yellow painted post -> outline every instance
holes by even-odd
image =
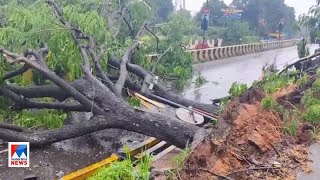
[[[119,158],[117,155],[113,154],[110,157],[101,161],[86,167],[69,174],[61,178],[63,180],[84,180],[90,177],[91,176],[100,168],[110,165],[110,164],[119,160]]]

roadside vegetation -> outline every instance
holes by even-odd
[[[97,171],[94,175],[87,179],[88,180],[140,180],[149,180],[150,178],[150,169],[152,160],[152,156],[147,154],[144,155],[141,159],[136,161],[132,161],[128,147],[125,147],[126,158],[125,159],[121,161],[115,162],[106,167],[104,167],[98,170]]]

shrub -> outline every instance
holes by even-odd
[[[284,132],[292,136],[295,136],[297,134],[299,122],[297,119],[293,119],[292,121],[289,121],[285,123],[285,125]]]
[[[273,73],[266,73],[266,74],[263,80],[262,87],[264,91],[265,92],[269,94],[272,93],[274,93],[280,90],[281,89],[286,87],[291,84],[295,81],[295,78],[290,78],[291,75],[285,74],[283,74],[279,76],[277,74]]]
[[[248,88],[246,84],[242,84],[240,83],[234,82],[231,87],[229,91],[229,94],[235,97],[238,96],[239,96],[248,91]]]
[[[314,94],[312,90],[310,89],[309,89],[305,91],[303,97],[301,99],[301,103],[306,107],[313,106],[311,105],[319,104],[319,100],[315,98],[314,99]]]
[[[304,119],[309,122],[315,125],[316,125],[320,124],[320,105],[318,104],[314,105],[310,105],[312,106],[308,107],[304,115]]]
[[[176,168],[183,168],[185,161],[189,156],[191,151],[189,150],[191,149],[187,148],[183,150],[182,150],[178,155],[173,158],[173,160],[174,164],[178,167]]]
[[[195,83],[196,87],[200,87],[206,83],[209,82],[204,78],[206,77],[204,77],[200,74],[198,74],[198,76],[195,81]]]
[[[141,102],[139,98],[133,97],[129,97],[128,99],[128,103],[133,107],[140,107],[141,106]]]
[[[147,154],[142,158],[139,160],[135,162],[132,161],[130,156],[129,149],[125,146],[125,150],[127,158],[125,160],[112,163],[110,166],[101,168],[92,176],[87,179],[90,180],[149,180],[150,176],[150,174],[149,170],[151,166],[152,158],[151,156]],[[136,164],[137,162],[137,168],[134,168],[134,164]]]
[[[262,107],[265,109],[270,110],[274,108],[276,105],[277,107],[277,104],[274,99],[270,96],[268,96],[264,98],[261,100]]]
[[[268,110],[272,110],[278,112],[284,112],[284,108],[275,101],[271,96],[268,96],[266,97],[261,100],[261,104],[263,108],[263,109]]]
[[[305,85],[306,84],[307,84],[309,76],[308,78],[308,75],[305,73],[304,72],[303,76],[300,77],[297,81],[298,82],[296,82],[299,87],[301,87]]]
[[[314,93],[320,92],[320,78],[318,78],[312,85],[312,91],[316,92]]]

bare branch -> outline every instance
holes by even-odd
[[[69,112],[70,111],[85,112],[89,112],[92,110],[89,108],[87,108],[79,104],[67,103],[45,103],[35,102],[27,100],[26,99],[23,103],[14,105],[12,108],[13,110],[32,109],[52,109],[61,110]]]
[[[137,35],[133,43],[127,50],[124,55],[122,59],[122,61],[120,65],[120,75],[118,80],[116,84],[116,88],[118,93],[121,93],[123,87],[128,74],[127,70],[126,68],[128,63],[130,63],[130,57],[132,53],[140,44],[140,42],[138,41],[140,37],[144,33],[145,25],[146,27],[146,22],[144,22],[142,26],[137,34]]]
[[[18,94],[24,97],[25,98],[32,98],[51,97],[57,99],[60,101],[63,101],[70,97],[71,96],[62,90],[62,89],[55,85],[42,85],[36,86],[22,87],[14,85],[4,85],[4,88],[6,88],[12,91],[17,94]],[[78,83],[77,82],[77,81],[73,83],[70,83],[70,85],[76,88],[77,87],[73,85]]]
[[[19,75],[21,75],[30,69],[30,68],[29,66],[25,64],[26,65],[24,65],[20,68],[16,70],[12,71],[8,73],[4,76],[4,79],[9,79]]]
[[[121,94],[121,92],[128,74],[126,67],[131,55],[132,51],[133,51],[139,46],[139,42],[136,41],[128,48],[123,57],[122,61],[120,65],[120,75],[118,80],[116,84],[116,88],[118,93]]]
[[[159,96],[185,106],[187,107],[191,106],[195,108],[201,109],[201,110],[214,113],[218,113],[219,111],[219,107],[215,105],[209,104],[204,104],[200,103],[181,97],[175,93],[170,92],[167,88],[160,83],[156,83],[154,87],[154,93]],[[140,78],[143,79],[147,76],[149,75],[154,76],[154,75],[144,69],[140,66],[135,64],[127,63],[127,70],[132,73],[136,75]],[[108,63],[115,67],[120,67],[120,60],[115,57],[111,57],[113,58],[109,59]],[[152,99],[153,99],[153,97],[147,94],[143,94],[146,96]]]
[[[22,127],[11,124],[4,123],[0,123],[0,129],[5,129],[12,130],[18,132],[28,132],[28,129],[22,128]]]
[[[23,96],[20,96],[12,91],[8,89],[2,87],[1,89],[0,87],[0,93],[1,93],[7,97],[9,97],[14,103],[15,104],[11,107],[13,110],[32,109],[54,109],[68,111],[78,111],[83,112],[81,111],[90,112],[91,110],[90,108],[86,108],[83,106],[79,104],[55,103],[50,103],[34,102],[24,98]]]
[[[59,77],[53,72],[28,59],[24,57],[14,55],[14,53],[12,53],[6,50],[1,51],[8,55],[13,55],[16,59],[12,62],[15,63],[23,62],[32,68],[38,71],[44,76],[48,79],[55,83],[57,85],[62,89],[72,96],[75,100],[79,101],[81,104],[87,108],[92,108],[92,111],[97,114],[102,114],[105,112],[104,111],[82,94],[79,92],[74,88]]]

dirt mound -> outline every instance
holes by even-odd
[[[181,174],[182,179],[193,179],[197,180],[206,179],[213,179],[219,176],[224,178],[245,179],[256,179],[268,177],[270,179],[276,178],[285,179],[295,179],[294,172],[297,167],[302,167],[302,170],[309,171],[308,164],[308,157],[305,150],[301,147],[295,146],[295,142],[287,140],[282,132],[283,123],[279,114],[271,111],[265,111],[260,104],[261,99],[265,96],[263,92],[254,90],[249,90],[246,94],[230,103],[221,116],[223,121],[230,125],[230,130],[226,129],[225,136],[217,134],[213,134],[195,149],[187,161],[185,170]],[[292,93],[297,89],[294,85],[289,87],[274,94],[272,97],[276,99],[284,97]],[[298,130],[303,132],[303,127]]]

